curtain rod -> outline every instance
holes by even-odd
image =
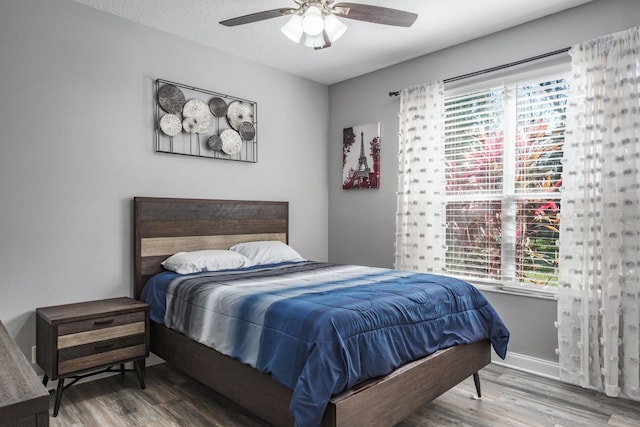
[[[560,49],[521,60],[497,66],[473,72],[453,77],[443,80],[443,83],[449,83],[489,73],[507,68],[542,59],[564,53],[569,52],[570,47]],[[398,96],[401,91],[390,91],[389,94],[390,97]]]

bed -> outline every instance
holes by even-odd
[[[256,241],[279,241],[288,244],[289,234],[288,202],[153,198],[135,197],[134,202],[134,295],[140,300],[145,284],[154,276],[164,271],[161,262],[176,252],[209,249],[227,249],[235,244]],[[474,377],[478,396],[480,392],[478,371],[491,361],[491,344],[487,338],[476,342],[448,347],[416,360],[411,361],[384,375],[362,381],[331,397],[322,416],[320,426],[388,426],[396,424],[421,405],[432,400],[470,376]],[[151,351],[177,368],[275,426],[295,425],[289,408],[293,395],[292,390],[248,365],[219,352],[159,323],[151,322]]]

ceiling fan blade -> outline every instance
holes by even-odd
[[[345,15],[341,13],[336,15],[346,18],[380,24],[405,27],[409,27],[414,23],[418,16],[417,14],[396,9],[356,3],[339,3],[332,6],[337,9],[344,8],[350,9]]]
[[[246,24],[268,19],[274,18],[290,14],[297,9],[284,8],[276,9],[254,13],[234,18],[229,19],[219,22],[221,24],[227,26],[234,26]]]

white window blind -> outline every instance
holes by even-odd
[[[445,107],[446,212],[447,234],[446,270],[450,274],[465,277],[499,282],[509,286],[557,286],[557,273],[561,174],[568,84],[562,74],[550,78],[497,85],[446,98]]]

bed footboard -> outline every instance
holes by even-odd
[[[325,414],[323,426],[392,426],[404,419],[419,407],[431,401],[469,377],[475,374],[483,367],[491,362],[490,341],[484,340],[473,344],[456,346],[441,350],[431,355],[403,366],[384,377],[365,382],[333,398]]]
[[[442,350],[424,358],[401,367],[387,376],[363,382],[352,389],[333,397],[324,413],[322,427],[391,426],[405,418],[420,406],[434,399],[467,378],[475,374],[483,367],[490,363],[490,344],[487,340],[467,345],[461,345]],[[201,382],[274,426],[293,426],[293,421],[288,408],[292,393],[289,389],[273,381],[271,377],[163,326],[151,323],[151,351],[191,377]]]

